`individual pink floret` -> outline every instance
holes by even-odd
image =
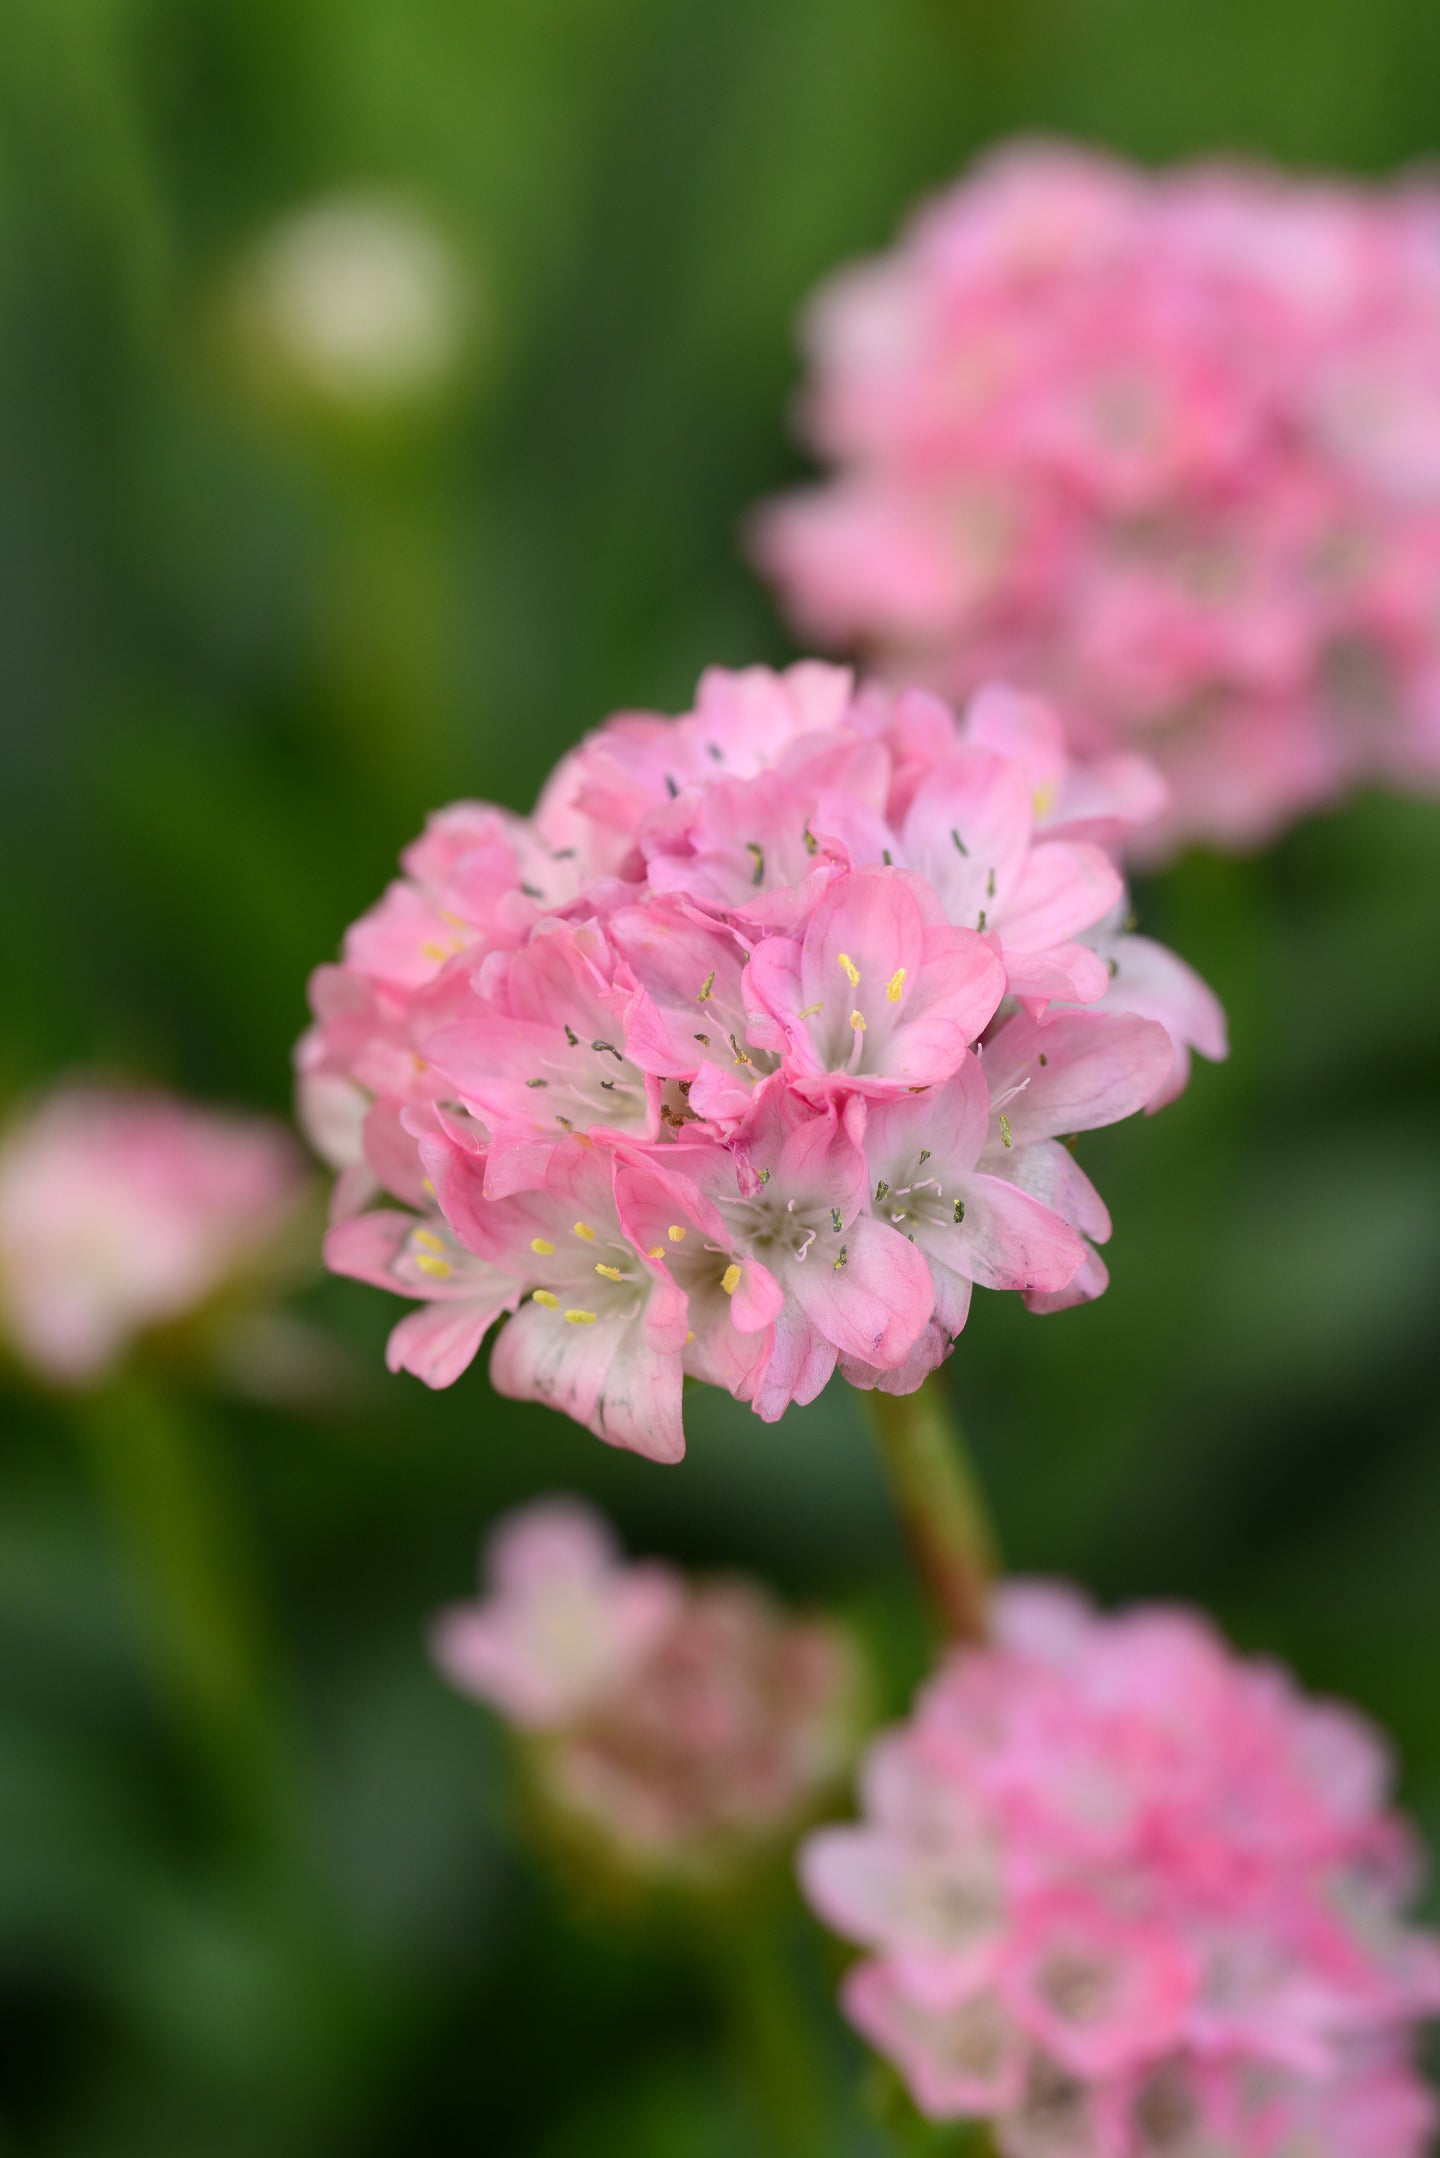
[[[975,1282],[1053,1310],[1100,1293],[1109,1216],[1062,1140],[1170,1099],[1185,1085],[1190,1051],[1225,1054],[1224,1020],[1209,990],[1171,954],[1133,933],[1117,849],[1166,799],[1156,774],[1129,752],[1078,763],[1056,715],[1039,700],[991,686],[959,717],[934,694],[856,685],[847,671],[808,661],[786,671],[708,672],[685,716],[620,715],[563,760],[528,822],[472,803],[439,813],[404,858],[405,873],[311,984],[315,1022],[297,1051],[302,1117],[338,1174],[326,1259],[334,1269],[419,1300],[391,1337],[389,1362],[436,1386],[453,1382],[500,1320],[490,1375],[501,1392],[554,1405],[608,1441],[671,1462],[683,1453],[682,1380],[719,1384],[767,1420],[815,1397],[838,1367],[854,1384],[909,1392],[955,1345]]]
[[[305,1166],[284,1128],[266,1120],[211,1111],[164,1093],[78,1081],[62,1086],[13,1123],[0,1141],[0,1329],[21,1359],[51,1384],[93,1386],[114,1373],[138,1335],[185,1318],[264,1258],[300,1204],[307,1182]]]
[[[531,1505],[503,1521],[487,1545],[481,1601],[446,1612],[435,1629],[432,1648],[442,1671],[459,1689],[492,1705],[523,1734],[538,1792],[559,1828],[630,1873],[721,1880],[795,1828],[834,1785],[854,1746],[858,1672],[852,1645],[836,1625],[786,1615],[756,1585],[736,1579],[697,1584],[662,1563],[624,1563],[608,1525],[579,1500],[556,1498]]]
[[[1039,142],[1006,148],[914,214],[890,253],[832,278],[807,313],[802,429],[832,476],[766,507],[755,524],[755,555],[807,639],[857,652],[890,677],[960,696],[997,675],[1056,697],[1074,749],[1091,758],[1138,746],[1162,768],[1173,793],[1168,814],[1131,834],[1134,853],[1153,857],[1188,839],[1252,847],[1304,812],[1372,780],[1432,789],[1440,782],[1440,625],[1433,604],[1440,535],[1440,190],[1429,180],[1360,188],[1221,163],[1146,174],[1098,153]]]
[[[918,2107],[935,2118],[988,2117],[1008,2158],[1422,2158],[1435,2112],[1412,2059],[1416,2025],[1440,2007],[1440,1942],[1404,1922],[1417,1871],[1408,1827],[1388,1806],[1389,1762],[1382,1741],[1349,1709],[1306,1699],[1276,1665],[1238,1660],[1199,1615],[1158,1606],[1104,1618],[1066,1589],[1017,1583],[996,1592],[992,1643],[954,1652],[921,1693],[909,1722],[878,1740],[863,1773],[861,1822],[815,1832],[801,1850],[801,1881],[820,1917],[867,1952],[847,1976],[842,1997],[851,2020],[899,2069]]]

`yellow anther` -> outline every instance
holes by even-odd
[[[688,1346],[695,1340],[695,1334],[693,1329],[687,1332],[684,1345]]]
[[[665,1255],[664,1246],[658,1244],[648,1251],[647,1255],[650,1259],[655,1260],[662,1259]]]
[[[579,1309],[567,1309],[564,1314],[565,1321],[572,1324],[592,1324],[597,1322],[597,1312]]]
[[[851,1012],[849,1022],[853,1030],[858,1033],[864,1031],[866,1027],[866,1022],[862,1013],[857,1009]]]
[[[534,1301],[551,1310],[557,1309],[559,1304],[558,1296],[551,1292],[542,1288],[537,1288],[531,1294]]]
[[[902,966],[896,969],[887,986],[886,994],[889,1001],[893,1003],[898,1002],[906,980],[907,972],[906,968]]]
[[[823,999],[802,1009],[798,1015],[799,1019],[807,1019],[823,1010]]]
[[[1013,1139],[1009,1117],[1002,1113],[998,1119],[1000,1132],[1003,1144],[1007,1150],[1013,1147]]]
[[[670,1242],[678,1244],[685,1238],[687,1231],[683,1225],[672,1224],[668,1227],[667,1235]]]
[[[1043,818],[1054,807],[1056,799],[1056,787],[1052,784],[1046,784],[1034,790],[1032,798],[1033,812],[1037,818]]]
[[[421,944],[420,949],[423,956],[437,963],[442,963],[449,956],[446,947],[434,942],[426,942]]]
[[[442,1279],[450,1276],[454,1272],[450,1261],[421,1252],[415,1255],[415,1264],[425,1274]]]
[[[716,976],[716,970],[712,970],[699,990],[697,1000],[702,1002],[708,1000],[712,997],[714,984]]]
[[[412,1243],[420,1249],[440,1255],[444,1254],[445,1247],[441,1239],[428,1230],[422,1228],[413,1231]]]
[[[582,1221],[576,1221],[573,1226],[573,1233],[578,1237],[587,1242],[594,1241],[596,1233],[594,1229]]]
[[[542,1237],[537,1236],[531,1240],[530,1249],[539,1256],[552,1256],[556,1247],[552,1242]]]
[[[858,986],[860,979],[860,972],[846,953],[842,952],[838,954],[838,963],[853,987]]]
[[[721,1283],[722,1288],[727,1295],[733,1295],[742,1277],[742,1268],[737,1263],[731,1263],[724,1272]]]
[[[427,1194],[433,1198],[437,1195],[432,1181],[427,1176],[423,1181],[422,1187]]]
[[[616,1283],[622,1282],[626,1278],[619,1268],[603,1262],[597,1262],[595,1268],[596,1273]]]

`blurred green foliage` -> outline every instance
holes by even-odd
[[[799,468],[785,431],[795,303],[829,264],[884,240],[906,201],[1008,130],[1071,131],[1149,158],[1227,147],[1366,170],[1431,150],[1440,15],[1405,0],[595,0],[0,0],[0,736],[0,1094],[83,1063],[139,1072],[215,1097],[285,1108],[304,985],[433,803],[466,792],[525,806],[559,751],[616,706],[682,707],[702,665],[784,657],[787,643],[737,552],[745,507]],[[662,1944],[566,1911],[515,1835],[497,1735],[427,1668],[423,1621],[468,1584],[479,1529],[503,1505],[556,1484],[592,1492],[638,1549],[747,1568],[857,1611],[887,1655],[886,1702],[902,1703],[924,1653],[861,1426],[843,1395],[766,1429],[720,1398],[693,1401],[690,1460],[671,1472],[616,1455],[543,1411],[497,1402],[478,1369],[444,1397],[383,1376],[384,1298],[331,1283],[306,1308],[355,1346],[357,1398],[310,1423],[212,1403],[212,1467],[256,1541],[303,1733],[309,1787],[304,1834],[267,1850],[223,1834],[188,1778],[149,1683],[135,1607],[67,1416],[28,1397],[7,1400],[0,1477],[0,2001],[11,2029],[0,2147],[54,2158],[403,2158],[427,2148],[594,2158],[791,2158],[749,2108],[745,2031],[716,2015],[712,1972]],[[1140,898],[1146,924],[1202,967],[1231,1008],[1235,1056],[1153,1124],[1099,1135],[1085,1151],[1116,1217],[1112,1291],[1098,1307],[1044,1322],[982,1295],[952,1368],[1014,1563],[1081,1575],[1107,1597],[1176,1593],[1208,1603],[1239,1639],[1362,1701],[1396,1733],[1409,1803],[1440,1833],[1435,1292],[1440,1279],[1439,808],[1375,798],[1313,823],[1255,862],[1192,858]],[[453,397],[390,427],[332,426],[257,398],[226,346],[224,290],[257,233],[316,195],[389,186],[430,211],[456,246],[473,299],[465,373]],[[828,2008],[830,1951],[794,1912],[777,1938],[838,2092],[858,2065]],[[837,2103],[816,2149],[872,2150],[864,2113]]]

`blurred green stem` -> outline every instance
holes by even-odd
[[[766,2136],[765,2149],[777,2158],[833,2158],[826,2071],[818,2053],[814,2029],[793,1970],[784,1928],[777,1914],[741,1908],[728,1925],[710,1931],[708,1965],[728,2025],[734,2056],[758,2126]]]
[[[432,800],[443,783],[447,720],[456,696],[458,597],[454,565],[460,551],[457,507],[440,441],[407,441],[367,456],[362,451],[332,470],[334,517],[317,624],[321,704],[332,733],[327,746],[392,806]]]
[[[998,1566],[995,1540],[958,1422],[951,1411],[942,1374],[936,1371],[913,1393],[899,1397],[874,1390],[866,1395],[890,1490],[911,1557],[938,1621],[947,1634],[958,1641],[981,1642],[987,1637],[987,1588]]]
[[[79,1423],[133,1583],[155,1683],[180,1735],[210,1784],[220,1813],[245,1833],[272,1832],[296,1793],[289,1711],[284,1703],[236,1498],[224,1488],[216,1442],[191,1405],[132,1373],[78,1405]]]

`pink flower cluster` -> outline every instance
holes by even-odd
[[[820,1830],[802,1850],[807,1896],[831,1926],[871,1951],[845,1981],[848,2016],[896,2064],[926,2114],[994,2118],[1006,2158],[1423,2158],[1434,2110],[1410,2059],[1414,2023],[1440,2006],[1440,1944],[1401,1923],[1417,1863],[1407,1828],[1386,1806],[1389,1765],[1379,1738],[1348,1709],[1303,1698],[1281,1668],[1236,1660],[1200,1616],[1158,1606],[1106,1620],[1067,1590],[1020,1584],[997,1594],[993,1644],[957,1653],[923,1692],[910,1722],[876,1744],[864,1775],[864,1824]]]
[[[434,1633],[434,1651],[441,1669],[458,1688],[492,1705],[527,1736],[541,1795],[571,1833],[586,1832],[631,1870],[671,1876],[725,1876],[747,1854],[795,1826],[833,1785],[852,1753],[857,1674],[849,1642],[833,1625],[788,1619],[757,1587],[739,1580],[696,1585],[661,1563],[624,1564],[608,1526],[583,1502],[558,1498],[531,1505],[502,1522],[488,1545],[485,1599],[444,1614]]]
[[[78,1083],[61,1087],[0,1139],[0,1328],[23,1360],[53,1384],[86,1385],[108,1376],[140,1332],[183,1319],[259,1258],[296,1211],[308,1178],[288,1132],[258,1118],[215,1113],[169,1095]]]
[[[1243,846],[1367,779],[1435,786],[1440,764],[1440,187],[1416,182],[1369,190],[1214,163],[1154,176],[1090,152],[1041,144],[1009,148],[918,213],[892,253],[840,275],[809,314],[804,430],[837,476],[769,507],[757,526],[756,553],[807,638],[863,652],[888,672],[956,696],[997,675],[1056,696],[1082,754],[1140,742],[1173,784],[1171,814],[1139,839],[1148,853],[1190,836]]]
[[[947,1355],[965,1322],[973,1284],[1020,1291],[1041,1311],[1097,1295],[1107,1279],[1095,1246],[1110,1233],[1106,1209],[1061,1139],[1168,1099],[1185,1083],[1189,1047],[1224,1054],[1223,1020],[1210,992],[1171,953],[1131,932],[1111,844],[1158,799],[1153,774],[1129,755],[1077,767],[1047,709],[996,688],[976,696],[962,722],[931,695],[856,689],[848,672],[809,662],[787,672],[707,673],[689,715],[617,717],[562,761],[529,820],[474,803],[442,810],[404,857],[405,875],[348,934],[343,961],[313,979],[314,1026],[299,1048],[302,1111],[313,1138],[342,1171],[326,1258],[333,1268],[424,1301],[391,1335],[390,1361],[439,1386],[454,1380],[504,1313],[490,1374],[501,1393],[552,1403],[608,1440],[668,1462],[682,1454],[681,1378],[722,1385],[768,1420],[817,1395],[838,1365],[852,1383],[909,1392]],[[362,1211],[378,1188],[403,1204]]]

